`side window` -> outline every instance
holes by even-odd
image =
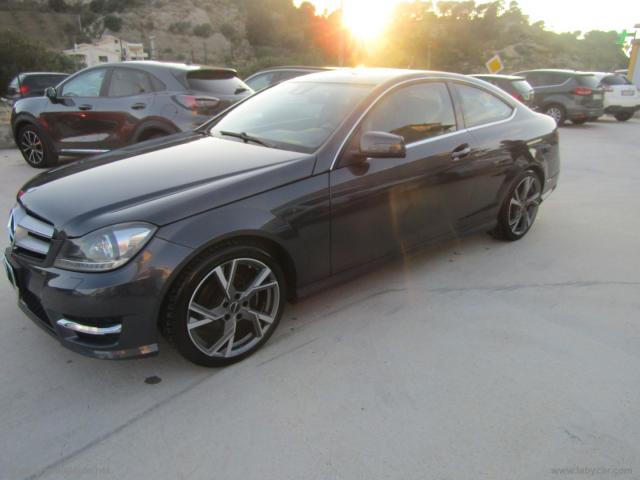
[[[279,75],[277,81],[280,82],[284,81],[301,76],[305,75],[313,72],[295,71],[282,71]]]
[[[275,72],[269,72],[267,73],[261,74],[253,78],[246,82],[249,87],[256,92],[270,86],[275,75]]]
[[[149,77],[146,73],[138,70],[125,68],[115,68],[111,77],[108,92],[109,97],[133,96],[153,92],[154,90]]]
[[[99,97],[106,72],[106,69],[96,69],[88,71],[77,76],[72,79],[64,85],[60,96],[96,97]]]
[[[379,102],[365,119],[360,128],[360,132],[373,131],[381,131],[403,136],[407,144],[442,135],[456,130],[455,116],[449,93],[445,84],[440,82],[427,82],[402,88],[391,93]]]
[[[460,104],[467,128],[506,119],[511,115],[513,109],[503,101],[497,97],[485,91],[471,86],[456,83],[455,87],[460,99]]]
[[[563,83],[567,80],[568,76],[566,74],[553,72],[550,72],[546,73],[545,85],[553,86],[562,84]]]

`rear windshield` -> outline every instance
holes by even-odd
[[[511,82],[513,86],[517,91],[518,93],[522,94],[526,94],[531,92],[532,88],[530,84],[525,80],[516,80]]]
[[[48,87],[54,87],[64,79],[68,75],[28,75],[20,80],[22,85],[26,85],[34,89],[44,89]]]
[[[602,83],[608,85],[630,85],[632,84],[627,78],[620,75],[609,75],[611,76],[607,76],[602,79]]]
[[[215,70],[208,70],[202,69],[187,73],[187,81],[189,88],[197,91],[223,95],[231,95],[252,92],[250,88],[239,78],[233,73]]]
[[[599,84],[599,82],[598,78],[594,75],[576,75],[576,80],[580,86],[582,86],[592,88],[597,88]]]

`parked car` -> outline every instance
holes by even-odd
[[[43,96],[47,87],[54,87],[70,75],[66,73],[46,72],[25,72],[14,77],[8,85],[6,93],[6,97],[9,101],[14,102],[19,99],[23,98]]]
[[[531,108],[535,108],[534,101],[534,90],[524,77],[510,75],[488,74],[473,74],[471,76],[488,82],[500,88],[508,93],[515,98]]]
[[[246,78],[244,81],[250,88],[256,92],[280,82],[301,76],[322,71],[331,70],[331,67],[319,67],[297,66],[279,66],[275,67],[271,67],[257,72]]]
[[[613,116],[619,121],[626,121],[633,117],[634,113],[640,109],[640,90],[630,81],[624,76],[612,73],[594,72],[594,76],[598,81],[600,86],[604,91],[604,112]]]
[[[599,83],[593,74],[586,72],[580,72],[572,70],[542,69],[518,72],[514,75],[525,77],[535,90],[535,104],[538,110],[550,116],[560,125],[564,124],[567,119],[576,124],[581,124],[591,120],[595,120],[603,115],[603,89],[599,87]]]
[[[132,61],[97,66],[85,69],[68,78],[55,88],[47,88],[45,97],[22,99],[14,104],[11,117],[14,139],[24,158],[32,167],[45,168],[55,165],[60,155],[89,155],[106,152],[130,144],[193,129],[232,104],[252,94],[252,90],[238,78],[234,69],[145,61]]]
[[[203,366],[222,366],[241,360],[261,347],[275,331],[287,300],[300,298],[420,246],[477,232],[490,231],[499,238],[512,241],[522,239],[533,225],[540,204],[557,186],[559,170],[558,128],[552,119],[529,109],[498,88],[465,75],[388,69],[356,69],[310,74],[267,89],[239,103],[192,132],[148,142],[56,168],[35,177],[21,188],[9,221],[11,245],[5,250],[7,274],[17,290],[19,305],[32,320],[72,350],[100,358],[123,358],[157,353],[159,327],[185,357]]]

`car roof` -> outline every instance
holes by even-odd
[[[484,79],[488,78],[492,79],[501,80],[515,81],[520,80],[526,80],[526,78],[521,76],[513,75],[490,74],[471,74],[472,77],[477,78]]]
[[[413,70],[389,68],[359,68],[339,68],[328,71],[313,73],[300,77],[294,78],[289,82],[313,82],[344,83],[374,85],[380,85],[388,82],[433,77],[443,77],[454,79],[468,80],[470,78],[465,75],[447,72],[419,70]]]
[[[116,62],[102,65],[100,66],[109,66],[130,67],[154,69],[168,69],[170,70],[187,72],[199,70],[215,70],[215,71],[231,73],[237,76],[237,70],[230,68],[205,65],[174,62],[167,62],[144,60],[139,60],[135,61]]]
[[[573,75],[593,75],[593,72],[587,72],[575,70],[567,69],[533,69],[531,70],[524,70],[520,72],[516,73],[516,75],[519,73],[545,72],[546,73],[559,73]]]

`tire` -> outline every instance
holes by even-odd
[[[283,312],[286,295],[285,275],[274,258],[267,251],[256,245],[244,245],[229,243],[209,250],[194,260],[177,279],[168,295],[162,318],[164,333],[184,357],[196,364],[208,367],[220,367],[229,365],[248,357],[266,343],[278,326]],[[247,293],[254,287],[252,293]]]
[[[580,125],[584,124],[589,120],[587,119],[572,119],[571,122],[576,125]]]
[[[548,104],[544,109],[543,113],[551,117],[555,120],[557,125],[560,126],[564,124],[566,120],[566,110],[562,105],[558,104]]]
[[[633,117],[633,113],[629,112],[622,112],[614,114],[614,117],[619,121],[623,122],[627,121]]]
[[[30,124],[20,128],[17,137],[17,144],[25,161],[33,168],[49,168],[55,165],[58,160],[58,156],[49,139],[43,133],[39,127]]]
[[[542,187],[542,183],[540,178],[533,170],[527,170],[517,177],[509,191],[501,208],[498,217],[498,223],[495,229],[492,233],[494,237],[502,240],[511,241],[519,240],[526,235],[534,223],[538,210],[541,199]]]

